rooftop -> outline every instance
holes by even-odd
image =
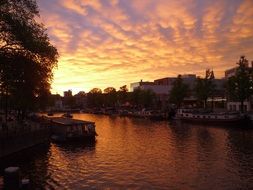
[[[94,124],[95,122],[80,120],[70,118],[60,117],[52,117],[50,118],[49,118],[52,122],[63,125],[75,125],[82,124],[80,125],[89,124]]]

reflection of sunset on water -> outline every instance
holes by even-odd
[[[146,1],[139,0],[93,1],[55,0],[52,4],[52,1],[38,0],[42,19],[48,29],[49,36],[60,52],[59,66],[55,73],[55,77],[52,91],[60,93],[64,90],[71,89],[75,92],[81,90],[88,91],[94,87],[104,88],[108,86],[118,87],[142,79],[148,80],[187,73],[196,73],[202,75],[206,68],[213,68],[217,77],[222,77],[225,69],[232,67],[242,53],[252,60],[253,50],[251,46],[253,37],[253,4],[252,0],[236,1],[227,0],[221,1],[190,1],[186,0],[174,1],[161,0],[155,1],[150,0]]]
[[[201,189],[252,189],[250,181],[252,174],[253,155],[252,148],[252,130],[239,130],[235,128],[217,127],[185,124],[181,125],[164,121],[152,122],[148,120],[124,117],[87,114],[73,114],[76,119],[88,120],[96,122],[97,140],[95,144],[77,143],[51,143],[49,148],[39,154],[39,148],[37,151],[38,156],[31,157],[29,162],[21,164],[21,168],[26,175],[31,177],[31,181],[36,182],[36,187],[43,189],[104,189],[108,188],[117,189],[125,189],[126,187],[132,189],[187,189],[192,190]]]

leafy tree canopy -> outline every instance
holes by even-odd
[[[91,89],[89,93],[94,94],[102,94],[102,90],[99,88],[93,88],[92,91]]]
[[[39,15],[37,4],[35,0],[1,0],[0,4],[0,76],[1,94],[8,94],[11,98],[13,105],[20,109],[25,109],[34,105],[34,100],[46,95],[50,93],[50,87],[53,76],[53,68],[57,66],[58,53],[56,48],[50,44],[49,38],[47,34],[44,26],[36,21]]]
[[[116,93],[116,89],[113,87],[108,87],[104,89],[104,93],[107,94],[112,93]]]
[[[210,97],[212,97],[215,90],[215,84],[213,83],[214,75],[213,71],[212,71],[208,69],[207,68],[205,78],[200,78],[199,76],[196,80],[195,91],[197,99],[204,102],[204,108],[206,108],[207,103],[207,99]]]
[[[119,91],[122,92],[128,92],[128,90],[127,85],[124,85],[120,87]]]
[[[253,83],[252,68],[248,67],[248,60],[244,57],[246,56],[241,56],[239,60],[237,69],[236,70],[235,75],[229,78],[227,82],[227,88],[229,99],[235,101],[240,101],[241,103],[241,110],[243,113],[243,102],[250,97],[253,93]]]
[[[141,108],[148,108],[152,107],[153,103],[153,101],[154,101],[156,97],[155,93],[151,90],[149,89],[145,89],[137,88],[132,92],[131,97],[132,104],[137,106]]]
[[[169,99],[170,102],[176,104],[178,108],[179,107],[180,107],[184,99],[187,95],[188,91],[189,88],[187,84],[184,83],[182,78],[181,75],[178,75],[177,79],[174,81],[173,86],[170,92]]]

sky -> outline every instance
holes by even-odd
[[[248,60],[253,60],[253,0],[37,0],[40,11],[40,19],[45,25],[52,44],[56,46],[60,55],[57,69],[54,69],[54,79],[52,85],[52,92],[62,94],[63,91],[70,89],[75,93],[82,91],[86,92],[95,87],[103,89],[111,86],[117,89],[121,86],[142,80],[147,81],[167,77],[174,77],[180,74],[187,74],[194,73],[203,77],[206,69],[213,69],[217,79],[224,76],[224,70],[233,67],[241,55],[245,55]]]

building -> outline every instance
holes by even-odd
[[[140,82],[132,83],[130,85],[130,91],[134,91],[134,89],[141,88],[139,89],[146,90],[151,90],[156,94],[157,100],[161,106],[162,107],[166,107],[168,104],[168,100],[170,92],[172,89],[174,82],[177,78],[178,77],[165,77],[167,78],[163,78],[154,80],[154,82],[144,82],[141,80]],[[186,83],[192,91],[194,87],[196,79],[196,75],[194,74],[185,74],[187,75],[182,75],[182,78],[185,84]],[[196,98],[194,98],[191,96],[187,98],[190,100],[194,99],[195,102],[196,100]]]
[[[154,83],[152,82],[147,82],[149,81],[143,82],[142,80],[139,82],[131,83],[130,86],[130,91],[132,92],[136,89],[142,86],[150,85],[149,86],[154,85]]]
[[[166,85],[170,86],[173,85],[173,84],[176,79],[176,77],[165,77],[167,78],[158,79],[154,80],[154,83],[157,85]]]
[[[152,82],[144,82],[142,81],[130,84],[130,88],[132,92],[134,89],[139,88],[143,90],[151,90],[156,94],[158,101],[162,106],[163,107],[167,105],[168,105],[168,103],[169,95],[173,87],[173,85],[177,77],[167,77],[165,78],[157,79]],[[195,106],[197,102],[197,99],[195,93],[195,88],[197,76],[194,74],[183,74],[185,75],[181,75],[183,82],[189,87],[189,91],[188,95],[184,100],[184,104],[190,106]],[[221,108],[222,107],[224,107],[225,97],[225,79],[214,79],[215,89],[215,91],[213,97],[209,100],[213,103],[218,104],[216,105],[222,104]]]

